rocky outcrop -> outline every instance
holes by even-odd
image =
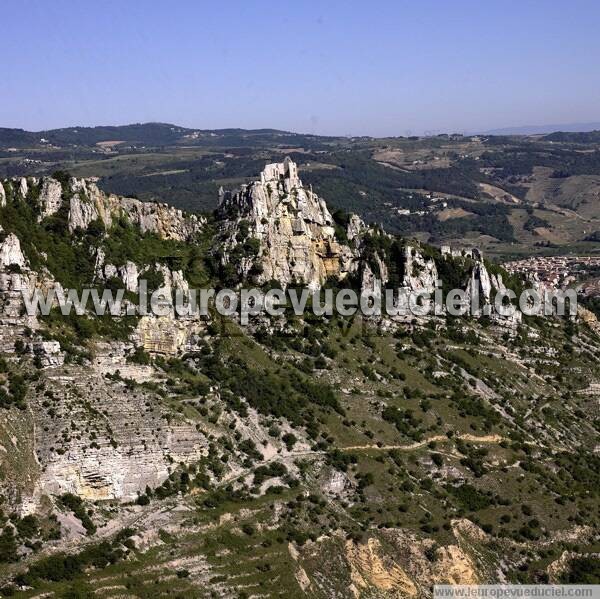
[[[253,275],[257,283],[275,280],[285,287],[291,284],[303,284],[313,289],[319,288],[328,277],[343,278],[356,268],[356,256],[348,245],[340,243],[335,234],[335,223],[324,201],[309,188],[305,188],[299,178],[296,164],[287,157],[283,163],[268,164],[260,175],[260,179],[248,185],[244,185],[236,192],[220,192],[219,211],[221,218],[217,252],[222,265],[233,267],[241,278]],[[352,221],[352,235],[358,235],[360,228],[357,221]]]
[[[131,261],[127,261],[126,264],[119,269],[119,273],[122,280],[124,284],[126,290],[134,293],[138,291],[138,286],[139,272],[138,267],[135,263]]]
[[[427,292],[433,295],[438,277],[437,267],[433,258],[425,257],[417,244],[407,244],[403,249],[397,264],[393,265],[395,270],[401,274],[400,283],[395,290],[399,293],[398,298],[407,298],[409,293]],[[368,260],[363,260],[361,264],[361,293],[378,296],[380,290],[389,283],[389,271],[388,266],[381,258],[377,252]]]
[[[7,180],[7,184],[14,190],[11,195],[16,199],[25,199],[34,187],[38,189],[36,200],[39,212],[38,217],[39,221],[55,214],[68,202],[68,227],[71,232],[80,229],[86,230],[92,222],[100,218],[106,228],[110,228],[115,221],[123,216],[133,225],[139,227],[142,233],[154,233],[164,239],[171,239],[190,242],[206,223],[204,217],[184,213],[178,209],[163,203],[143,202],[139,200],[105,193],[98,188],[96,178],[81,179],[72,177],[64,190],[61,182],[51,177],[44,177],[40,180],[22,178]],[[0,184],[0,206],[6,205],[7,197],[4,186]]]
[[[371,295],[377,297],[381,297],[382,288],[382,284],[384,284],[387,279],[383,279],[375,275],[368,262],[364,262],[362,266],[361,279],[361,294],[366,295]]]
[[[367,231],[367,227],[363,221],[359,216],[355,214],[350,214],[348,222],[346,229],[346,234],[349,241],[356,242],[360,242],[360,237]]]
[[[468,248],[452,247],[448,245],[442,245],[440,248],[441,255],[445,257],[448,256],[454,258],[470,258],[476,260],[481,259],[481,254],[478,249],[474,248]]]
[[[55,280],[49,271],[43,267],[38,271],[32,270],[28,261],[22,250],[19,238],[15,234],[9,233],[0,244],[0,351],[14,352],[15,340],[24,335],[25,331],[37,330],[39,324],[37,316],[29,316],[26,311],[23,299],[24,295],[30,299],[37,288],[44,293],[53,287],[60,289],[60,285]],[[40,356],[42,365],[47,366],[62,360],[62,354],[54,356]]]
[[[34,341],[30,346],[30,350],[39,361],[41,368],[62,366],[64,363],[64,354],[58,341],[43,341]]]
[[[195,234],[201,230],[205,222],[205,218],[194,215],[186,215],[180,210],[166,204],[144,202],[129,198],[122,198],[121,207],[131,222],[139,226],[142,233],[152,232],[164,239],[173,239],[183,241],[191,240]]]
[[[350,567],[350,577],[355,589],[366,589],[373,588],[377,591],[392,594],[392,596],[413,597],[418,596],[418,588],[408,574],[397,564],[391,561],[386,562],[380,541],[375,538],[371,538],[364,544],[355,544],[351,541],[346,541],[346,558]]]
[[[404,255],[404,265],[403,286],[412,291],[426,291],[433,294],[435,288],[435,284],[438,278],[437,269],[433,258],[425,258],[417,246],[406,245]]]
[[[125,217],[130,223],[138,227],[142,233],[154,233],[162,239],[172,239],[182,241],[190,241],[203,227],[206,222],[204,218],[191,214],[185,214],[180,210],[162,203],[143,202],[136,199],[117,196],[113,194],[106,194],[99,189],[95,179],[75,179],[71,179],[71,188],[74,194],[70,199],[69,220],[69,228],[72,232],[77,229],[87,229],[91,222],[100,219],[107,229],[111,227],[114,221],[121,217]]]
[[[113,264],[104,262],[105,256],[103,250],[99,248],[96,255],[95,276],[96,280],[105,282],[115,278],[121,279],[125,290],[134,293],[138,293],[140,271],[137,265],[133,261],[128,261],[122,266],[118,267]]]
[[[33,397],[31,405],[39,430],[45,432],[36,437],[36,456],[42,470],[37,486],[39,494],[60,494],[69,492],[90,500],[112,499],[133,500],[148,487],[154,488],[163,482],[175,464],[197,461],[205,454],[207,443],[205,437],[195,429],[194,425],[180,418],[166,419],[166,411],[142,391],[127,392],[121,384],[108,382],[102,377],[77,370],[46,378],[47,391],[53,396],[51,413],[44,406],[45,396]]]
[[[62,186],[60,182],[50,177],[44,177],[40,186],[40,191],[38,199],[40,210],[39,221],[56,213],[62,205]]]
[[[151,267],[162,275],[163,283],[160,288],[166,296],[172,296],[173,292],[178,289],[182,290],[186,295],[189,290],[189,284],[185,278],[182,270],[171,270],[165,265],[157,262],[152,265],[145,265],[139,266],[135,263],[129,260],[122,266],[118,266],[106,262],[106,256],[104,251],[101,247],[96,250],[95,273],[95,279],[101,281],[105,282],[113,278],[120,278],[126,290],[136,294],[139,290],[139,282]]]
[[[190,350],[196,349],[196,342],[205,332],[205,324],[197,319],[177,318],[173,315],[166,316],[145,316],[141,318],[133,334],[133,340],[136,346],[143,347],[148,353],[175,356]]]
[[[581,306],[578,306],[577,314],[579,319],[588,326],[595,332],[600,335],[600,323],[597,317],[594,313],[587,309]]]
[[[26,198],[28,193],[28,189],[29,189],[27,180],[24,176],[19,179],[18,192],[20,194],[21,198]]]
[[[26,260],[21,250],[20,242],[17,236],[12,233],[9,233],[0,245],[0,268],[4,269],[12,266],[22,268],[26,266]]]
[[[69,230],[72,232],[76,230],[86,230],[92,222],[99,218],[99,213],[95,204],[76,193],[70,200],[68,219]]]
[[[469,302],[476,301],[479,305],[484,304],[489,304],[490,302],[492,290],[492,285],[489,273],[483,261],[478,261],[473,265],[466,291]]]
[[[494,305],[497,293],[506,291],[506,287],[500,273],[496,274],[490,274],[483,259],[483,256],[480,251],[473,249],[469,255],[474,262],[471,269],[466,289],[466,300],[471,308],[471,315],[477,318],[482,315],[489,315],[498,324],[511,328],[515,328],[522,321],[522,316],[521,312],[517,310],[511,315],[498,314]]]
[[[469,585],[481,583],[477,565],[467,552],[458,545],[449,545],[435,548],[435,543],[430,540],[417,538],[402,530],[391,529],[385,532],[386,547],[378,538],[372,537],[365,543],[354,543],[348,540],[345,545],[345,556],[350,569],[350,577],[355,596],[362,596],[361,592],[375,591],[378,595],[389,597],[422,597],[434,584]]]

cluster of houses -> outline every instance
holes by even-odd
[[[564,256],[534,256],[523,259],[505,263],[504,267],[510,272],[521,273],[529,278],[534,277],[547,287],[564,288],[572,286],[579,282],[583,282],[579,291],[584,295],[600,295],[600,256]]]

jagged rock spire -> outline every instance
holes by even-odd
[[[343,244],[336,238],[333,218],[324,201],[309,189],[304,187],[298,175],[298,167],[288,156],[283,162],[266,165],[257,181],[240,187],[237,191],[220,193],[221,233],[219,248],[222,264],[233,266],[242,278],[254,273],[257,282],[276,280],[285,287],[293,283],[304,284],[316,289],[330,276],[342,278],[356,267],[354,253],[348,245]]]

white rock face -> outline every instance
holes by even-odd
[[[324,201],[310,190],[305,188],[299,178],[296,164],[287,157],[283,163],[268,164],[260,175],[260,180],[248,185],[244,185],[235,193],[220,191],[219,211],[223,219],[221,225],[221,237],[218,242],[224,250],[221,255],[222,264],[233,265],[240,276],[252,274],[258,283],[276,280],[284,287],[293,283],[304,284],[314,289],[319,288],[329,276],[342,278],[356,268],[355,255],[349,247],[338,242],[335,236],[334,221]]]
[[[404,258],[404,267],[403,286],[412,291],[426,291],[433,294],[435,288],[435,284],[438,277],[437,269],[433,258],[425,258],[417,246],[406,245],[405,249]]]
[[[375,273],[367,261],[364,261],[362,265],[361,286],[361,293],[373,293],[381,290],[384,285],[388,282],[389,278],[387,267],[378,254],[375,254],[374,259]]]
[[[506,287],[503,282],[501,274],[496,275],[490,274],[484,262],[483,257],[480,251],[473,249],[470,255],[475,262],[471,270],[470,277],[466,289],[466,299],[469,306],[474,307],[473,316],[480,317],[484,311],[486,306],[491,306],[495,301],[497,292],[502,292],[506,291]],[[493,319],[497,324],[513,329],[522,321],[522,313],[518,309],[511,315],[504,315],[500,314],[494,309],[491,314]]]
[[[171,296],[175,290],[179,289],[186,293],[189,291],[189,285],[186,279],[185,279],[181,270],[173,271],[163,264],[157,263],[153,267],[163,275],[164,284],[161,288],[166,295]]]
[[[82,199],[78,193],[70,198],[70,207],[68,220],[69,224],[69,230],[72,232],[78,229],[86,230],[92,221],[96,220],[99,216],[96,207],[90,202]]]
[[[132,339],[135,344],[142,347],[149,352],[170,355],[175,355],[186,350],[193,349],[199,335],[204,334],[205,324],[194,317],[182,315],[176,315],[172,309],[168,313],[160,316],[150,315],[141,318],[133,334]],[[125,288],[135,294],[138,290],[140,280],[151,267],[162,274],[163,284],[158,290],[164,297],[173,298],[175,290],[182,290],[185,302],[189,297],[189,285],[181,270],[172,271],[166,265],[157,263],[139,268],[134,262],[127,261],[125,265],[120,267],[105,262],[105,255],[101,247],[96,254],[95,275],[98,280],[105,281],[112,278],[120,278]]]
[[[136,199],[117,196],[113,194],[107,195],[98,188],[95,179],[80,179],[72,178],[71,183],[71,188],[74,193],[70,203],[69,222],[69,229],[72,231],[78,228],[86,229],[92,221],[101,218],[106,228],[110,228],[115,220],[124,215],[134,225],[139,227],[142,233],[154,233],[164,239],[173,239],[183,241],[190,241],[203,227],[206,222],[204,218],[185,214],[180,210],[164,204],[145,202]]]
[[[137,292],[138,288],[138,280],[139,274],[137,265],[134,262],[128,261],[125,265],[119,269],[119,274],[124,284],[126,290],[132,292]]]
[[[481,255],[478,249],[474,248],[454,248],[448,245],[442,245],[440,249],[442,256],[448,256],[456,258],[471,258],[476,260],[480,259]]]
[[[60,182],[50,177],[46,177],[42,179],[39,198],[40,210],[41,208],[40,220],[57,212],[60,208],[62,204],[62,187]]]
[[[201,229],[205,220],[194,215],[184,215],[182,211],[173,207],[163,204],[143,202],[129,198],[122,198],[121,204],[131,222],[138,225],[142,233],[151,232],[164,239],[189,240]]]
[[[164,204],[147,202],[105,193],[99,189],[95,178],[83,179],[71,178],[69,185],[72,195],[69,201],[68,227],[71,232],[77,229],[86,229],[95,219],[101,219],[106,227],[110,228],[116,219],[124,217],[130,221],[132,225],[139,227],[142,233],[154,233],[164,239],[172,239],[189,242],[205,225],[206,221],[203,217],[185,214],[179,209]],[[39,181],[40,189],[38,201],[40,209],[39,221],[58,212],[64,201],[61,183],[51,177],[44,177]],[[21,197],[25,198],[31,189],[27,178],[5,180]],[[0,183],[0,206],[6,205],[7,195],[4,188]],[[29,182],[38,185],[38,180],[30,177]]]
[[[118,277],[118,270],[116,266],[110,263],[105,265],[103,270],[105,279],[108,280],[115,277]]]
[[[361,281],[361,294],[376,293],[378,289],[378,284],[381,289],[381,278],[376,277],[368,263],[365,263],[362,268]]]
[[[172,468],[171,461],[189,463],[199,460],[206,453],[207,439],[196,430],[193,424],[180,418],[167,421],[164,417],[165,411],[156,404],[152,410],[147,408],[150,397],[142,391],[124,392],[122,385],[109,382],[102,376],[79,369],[52,379],[51,384],[57,400],[54,406],[57,415],[50,417],[39,399],[31,401],[31,409],[39,426],[36,438],[36,457],[43,469],[37,485],[38,493],[51,494],[73,493],[90,500],[114,499],[133,500],[149,486],[153,489],[164,481]],[[69,442],[62,439],[65,423],[73,423]],[[94,419],[90,418],[90,406],[103,417]]]
[[[145,275],[151,267],[162,274],[163,278],[163,283],[160,289],[165,296],[172,297],[175,290],[183,290],[184,297],[188,297],[189,285],[181,270],[173,271],[163,264],[157,263],[140,267],[135,263],[131,261],[127,261],[123,266],[118,267],[113,264],[105,262],[106,258],[105,254],[102,248],[98,248],[96,253],[95,270],[95,279],[102,281],[106,281],[112,278],[117,278],[121,279],[126,290],[134,293],[138,293],[140,279],[143,279]]]
[[[17,265],[22,268],[26,266],[26,260],[21,250],[20,242],[17,236],[12,233],[10,233],[0,245],[0,267],[4,268],[10,265]]]
[[[42,367],[54,367],[63,365],[64,361],[64,355],[61,351],[61,347],[59,341],[34,341],[31,347],[32,352],[41,359]]]
[[[351,214],[349,220],[347,227],[347,236],[350,241],[356,240],[365,232],[367,228],[364,222],[359,216],[355,214]]]
[[[57,284],[47,269],[43,268],[38,272],[31,270],[28,262],[22,251],[19,239],[11,232],[0,245],[0,351],[10,353],[14,351],[15,340],[21,337],[26,339],[31,331],[35,331],[40,326],[36,315],[28,315],[25,310],[24,297],[31,298],[36,289],[46,292]],[[62,359],[62,353],[51,357],[50,346],[46,346],[49,352],[47,356],[42,356],[42,367],[59,364]],[[27,329],[29,334],[24,334]]]
[[[327,493],[333,495],[339,495],[352,486],[350,480],[346,474],[340,471],[332,469],[329,473],[327,473],[320,485],[322,490]]]
[[[490,277],[492,288],[496,289],[496,290],[504,292],[507,288],[504,284],[503,279],[501,274],[497,274],[497,275],[492,274]]]
[[[94,267],[95,277],[100,279],[104,279],[104,268],[106,256],[104,250],[100,246],[96,251],[95,265]]]
[[[28,183],[26,178],[22,177],[19,181],[19,193],[23,199],[26,197],[28,192]]]
[[[479,301],[489,305],[490,302],[492,287],[490,276],[482,260],[475,263],[471,271],[470,279],[466,289],[469,302],[476,293],[479,297]]]

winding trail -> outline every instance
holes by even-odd
[[[456,435],[450,438],[445,435],[438,435],[425,439],[421,441],[406,445],[367,445],[342,447],[338,448],[341,451],[366,450],[379,450],[383,451],[396,449],[399,450],[413,450],[427,445],[432,442],[436,442],[458,440],[477,443],[499,443],[507,439],[499,435],[491,435],[479,436],[468,434]]]

